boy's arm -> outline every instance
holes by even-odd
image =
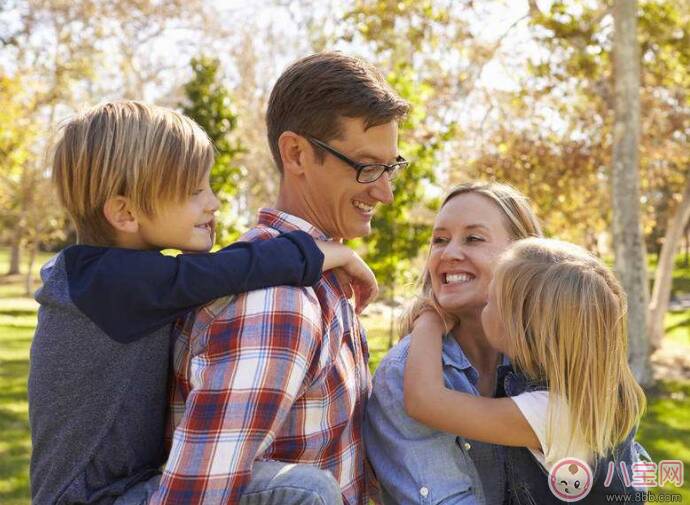
[[[144,251],[113,248],[108,249],[78,246],[67,249],[65,253],[70,295],[75,305],[100,328],[113,339],[123,343],[132,342],[167,324],[196,307],[217,298],[262,288],[281,285],[310,286],[319,279],[324,257],[311,236],[301,231],[294,231],[268,240],[252,242],[239,242],[215,253],[197,254],[183,254],[176,257],[165,256],[156,251]]]
[[[509,398],[487,398],[453,390],[445,387],[442,368],[442,341],[445,330],[443,323],[437,315],[428,311],[419,316],[412,332],[410,348],[406,364],[404,378],[404,387],[405,409],[409,416],[424,424],[437,430],[455,434],[474,440],[501,445],[533,448],[541,450],[541,446],[536,435],[516,404]]]

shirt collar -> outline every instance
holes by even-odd
[[[307,233],[317,240],[329,240],[330,237],[307,221],[301,218],[279,210],[271,208],[264,208],[259,210],[258,220],[258,224],[270,227],[284,233],[297,230],[301,230]]]
[[[474,385],[478,379],[478,373],[467,357],[459,344],[452,334],[448,333],[443,337],[442,356],[442,362],[444,367],[452,367],[464,372],[469,378]],[[501,359],[497,368],[510,365],[510,362],[506,355],[501,355]]]

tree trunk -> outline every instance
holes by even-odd
[[[649,357],[650,351],[648,336],[648,290],[645,246],[642,233],[640,213],[639,153],[638,149],[640,133],[640,104],[639,100],[640,74],[639,46],[637,39],[637,0],[614,0],[614,49],[615,115],[613,149],[612,191],[614,248],[616,269],[628,298],[628,329],[630,365],[639,383],[646,386],[651,384],[652,380]]]
[[[19,226],[15,231],[13,239],[11,244],[10,257],[10,262],[9,269],[6,275],[14,275],[19,274],[20,270],[21,246],[21,232]]]
[[[30,253],[28,265],[28,271],[25,278],[25,292],[26,296],[33,296],[33,270],[37,254],[38,246],[37,242],[30,245]]]
[[[651,331],[650,338],[652,347],[656,349],[660,347],[664,332],[664,320],[669,305],[676,251],[679,247],[683,232],[690,218],[690,179],[688,179],[680,204],[669,220],[658,262],[650,304],[650,327]]]
[[[684,267],[685,266],[690,266],[690,222],[688,222],[688,223],[685,227],[685,258],[683,262]]]

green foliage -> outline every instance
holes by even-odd
[[[681,493],[681,503],[688,503],[690,499],[690,486],[688,482],[687,470],[690,466],[690,447],[687,442],[690,438],[690,381],[661,383],[654,389],[648,392],[648,405],[637,435],[637,440],[645,447],[652,457],[653,461],[658,462],[662,460],[682,460],[685,468],[685,483],[682,489],[667,483],[664,488],[655,488],[651,490],[654,495],[674,493]]]
[[[190,60],[194,76],[184,86],[186,102],[180,105],[183,113],[193,119],[206,131],[216,150],[216,159],[211,171],[211,185],[223,203],[224,216],[229,214],[228,210],[230,198],[237,193],[239,179],[243,175],[240,167],[235,164],[235,158],[245,152],[239,140],[233,139],[232,133],[237,126],[237,116],[233,110],[230,92],[223,84],[220,72],[220,63],[219,59],[201,55]],[[228,242],[237,235],[232,222],[224,222],[226,229],[220,231],[228,236],[220,236],[219,242]]]
[[[640,169],[642,198],[643,223],[649,251],[659,251],[668,220],[676,208],[690,171],[690,155],[687,149],[690,119],[690,1],[639,0],[638,30],[642,67],[640,97],[642,110],[641,121]],[[607,182],[612,140],[613,96],[613,82],[611,1],[591,3],[556,0],[544,11],[534,10],[530,20],[535,38],[546,51],[531,59],[529,66],[536,85],[530,98],[561,116],[562,128],[571,139],[581,140],[592,159],[590,174]],[[607,192],[607,185],[587,185],[588,193]],[[529,129],[536,131],[536,125],[530,125]],[[572,193],[565,198],[573,199]]]
[[[412,70],[399,64],[396,69],[388,75],[389,81],[402,97],[411,102],[413,111],[401,126],[400,152],[412,162],[399,176],[395,181],[394,202],[379,209],[372,222],[372,233],[363,240],[367,247],[366,260],[379,278],[387,280],[382,289],[383,296],[391,300],[401,283],[412,283],[416,274],[410,270],[411,261],[419,255],[420,251],[429,241],[430,229],[428,221],[419,217],[420,212],[424,217],[424,209],[431,210],[435,208],[435,202],[425,194],[425,190],[435,179],[434,170],[437,160],[438,151],[441,147],[445,136],[441,135],[429,138],[425,143],[413,135],[425,119],[423,104],[420,98],[424,96],[424,91],[412,81]]]
[[[413,261],[428,242],[430,234],[430,215],[439,203],[427,195],[427,188],[435,182],[435,170],[444,144],[455,132],[455,125],[437,121],[431,111],[436,110],[431,104],[438,96],[438,84],[429,73],[438,66],[438,62],[430,63],[431,57],[423,64],[413,61],[411,55],[438,46],[440,34],[448,27],[448,5],[430,2],[372,0],[357,2],[355,6],[345,17],[353,31],[346,36],[347,40],[359,39],[373,47],[376,54],[374,60],[378,67],[387,70],[387,79],[394,89],[412,105],[411,112],[400,128],[400,153],[412,163],[395,181],[395,202],[378,210],[372,222],[372,233],[362,241],[366,244],[366,259],[379,279],[387,279],[382,285],[382,295],[390,301],[402,285],[414,282],[417,272],[410,268]]]

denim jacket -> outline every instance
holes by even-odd
[[[403,385],[404,370],[411,338],[407,336],[391,350],[378,367],[373,382],[373,391],[368,403],[364,431],[365,443],[369,460],[382,488],[382,498],[386,505],[438,504],[449,505],[502,505],[505,496],[504,447],[466,439],[432,429],[416,421],[407,415],[404,408]],[[446,387],[478,396],[476,385],[479,376],[454,338],[446,335],[443,344],[442,362]]]
[[[630,474],[633,463],[642,460],[650,460],[649,455],[640,444],[634,441],[634,430],[622,444],[615,448],[610,455],[597,461],[593,472],[592,487],[588,495],[576,501],[580,505],[598,505],[614,501],[606,496],[624,496],[625,503],[644,503],[643,489],[630,486],[626,487],[621,462],[625,463],[624,467]],[[508,486],[507,505],[559,505],[565,502],[555,496],[549,487],[549,475],[527,448],[513,447],[505,447],[506,476]],[[546,390],[543,384],[529,381],[523,376],[512,371],[508,366],[499,371],[498,392],[499,396],[514,396],[527,391]],[[605,483],[611,462],[615,471],[608,486]]]

